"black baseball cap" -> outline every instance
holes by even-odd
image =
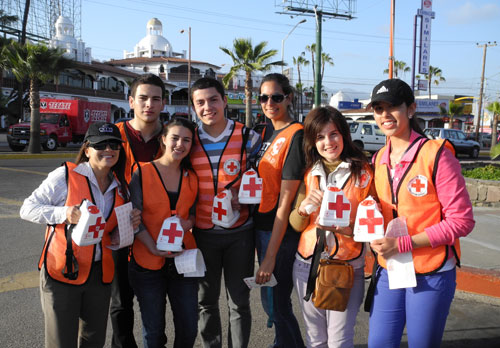
[[[371,97],[371,102],[367,105],[367,109],[371,108],[372,104],[378,102],[384,101],[394,106],[398,106],[404,103],[408,105],[412,104],[415,100],[413,92],[409,85],[403,81],[399,79],[388,79],[381,82],[375,86],[372,92]]]
[[[117,126],[111,123],[103,122],[95,122],[90,124],[85,136],[84,141],[89,141],[92,145],[107,140],[111,140],[119,142],[123,142],[120,132]]]

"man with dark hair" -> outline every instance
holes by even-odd
[[[163,126],[160,120],[160,114],[165,105],[165,89],[163,81],[157,76],[153,74],[145,74],[138,77],[133,81],[129,98],[130,108],[134,110],[134,119],[117,124],[124,142],[123,147],[127,156],[125,172],[125,178],[129,183],[136,162],[148,162],[161,156],[160,140]],[[110,314],[113,331],[112,348],[133,348],[137,347],[133,334],[134,318],[133,301],[134,293],[129,284],[128,273],[128,260],[129,248],[124,248],[113,252],[115,264],[115,277],[112,284],[112,294]]]
[[[196,221],[193,231],[198,247],[202,252],[207,270],[204,278],[200,280],[199,297],[199,329],[204,347],[222,347],[222,337],[219,304],[222,271],[224,278],[228,300],[230,329],[227,347],[247,347],[251,330],[250,293],[242,278],[253,276],[255,251],[254,244],[253,222],[249,213],[249,206],[238,204],[238,191],[241,181],[240,174],[248,169],[260,147],[261,137],[253,131],[247,130],[243,124],[227,119],[224,114],[227,102],[222,84],[217,80],[210,78],[201,78],[194,83],[191,89],[194,109],[201,123],[197,129],[191,155],[191,161],[199,180],[198,195],[196,206]],[[232,189],[232,209],[240,211],[240,217],[228,229],[213,224],[211,219],[214,197],[228,186]]]

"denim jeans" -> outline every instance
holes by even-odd
[[[278,284],[273,288],[265,287],[261,287],[261,300],[265,311],[272,321],[275,327],[275,339],[273,347],[300,348],[304,347],[304,342],[302,338],[300,328],[293,312],[291,297],[293,286],[292,271],[299,240],[300,234],[295,232],[287,231],[281,243],[276,259],[275,267],[273,272]],[[271,231],[256,230],[256,245],[259,264],[264,258],[271,235]]]
[[[200,279],[199,300],[199,327],[202,344],[204,348],[219,348],[223,347],[236,348],[244,348],[248,346],[251,329],[250,290],[242,279],[253,276],[255,260],[255,250],[253,229],[225,234],[210,233],[205,231],[195,231],[194,235],[198,246],[203,254],[207,270],[204,277]],[[229,321],[227,339],[227,344],[223,344],[219,302],[221,287],[222,274],[224,275],[225,293],[227,299],[229,315]]]
[[[399,347],[405,325],[406,325],[408,342],[409,347],[431,348],[440,346],[445,327],[446,321],[456,288],[456,269],[441,272],[429,275],[417,275],[417,286],[412,288],[394,289],[389,289],[387,271],[379,266],[376,274],[378,278],[371,310],[370,311],[368,347],[381,348]]]
[[[174,274],[172,268],[176,266],[168,260],[160,270],[149,270],[141,267],[132,259],[129,264],[129,278],[139,303],[143,327],[143,339],[145,348],[154,348],[165,347],[167,340],[165,333],[166,298],[168,297],[172,309],[175,331],[174,348],[186,348],[193,347],[197,333],[198,310],[197,305],[198,278],[187,278]]]
[[[134,293],[129,281],[128,272],[128,260],[129,248],[127,247],[112,252],[115,268],[114,278],[111,287],[111,294],[110,317],[113,330],[111,348],[138,348],[133,333],[134,321],[134,312],[133,303]]]

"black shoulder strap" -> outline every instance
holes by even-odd
[[[65,251],[66,258],[65,267],[61,270],[64,277],[70,280],[76,280],[78,276],[79,266],[76,258],[74,255],[72,247],[72,237],[71,237],[75,224],[73,224],[68,228],[67,224],[65,227],[65,235],[67,243],[66,253]]]
[[[317,239],[316,242],[313,254],[312,262],[307,282],[306,293],[303,299],[308,302],[310,298],[314,291],[316,282],[317,274],[322,252],[324,251],[324,247],[326,242],[326,234],[324,229],[316,228]]]

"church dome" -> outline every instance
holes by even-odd
[[[152,46],[153,50],[153,56],[172,56],[172,48],[170,43],[162,34],[162,25],[161,21],[156,18],[153,18],[148,21],[147,25],[147,34],[137,45],[140,51],[149,50]]]

